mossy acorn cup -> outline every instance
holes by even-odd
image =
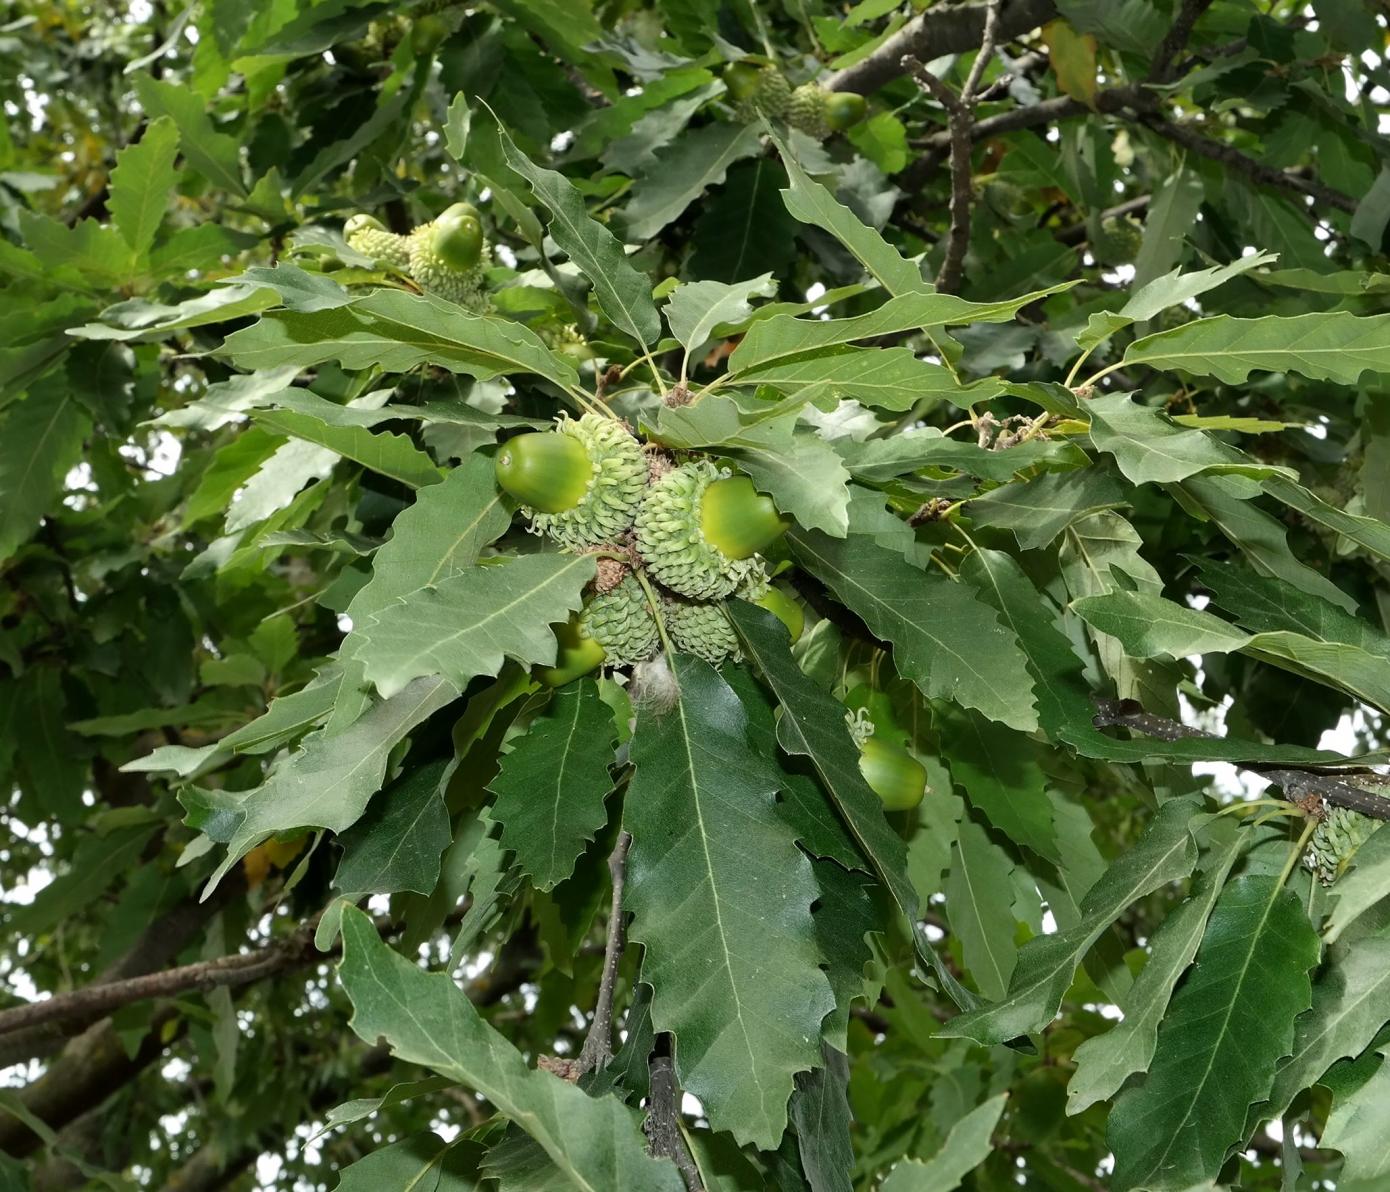
[[[573,549],[613,542],[630,527],[646,488],[648,466],[640,444],[619,421],[588,412],[577,419],[562,418],[553,431],[524,433],[504,442],[495,463],[498,485],[521,502],[534,532],[547,535],[565,548]]]
[[[349,217],[344,226],[344,237],[351,248],[365,256],[385,262],[395,268],[403,271],[409,264],[409,238],[392,233],[386,229],[379,219],[368,214],[359,213]]]
[[[651,485],[637,513],[635,524],[637,549],[650,573],[666,588],[693,601],[723,598],[763,571],[757,552],[779,537],[790,525],[769,498],[759,494],[747,478],[730,474],[704,459],[677,467]]]
[[[862,745],[859,766],[861,773],[872,790],[877,794],[887,811],[904,811],[916,807],[923,799],[927,786],[927,774],[925,768],[904,748],[878,736],[872,736]]]

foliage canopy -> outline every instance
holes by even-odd
[[[1377,770],[1390,756],[1390,139],[1389,11],[1371,0],[1017,0],[963,3],[515,0],[130,3],[18,0],[0,40],[0,808],[0,1068],[0,1188],[788,1190],[1382,1188],[1390,1170],[1390,804]]]

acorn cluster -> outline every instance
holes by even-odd
[[[1329,806],[1313,833],[1304,856],[1304,864],[1316,874],[1324,885],[1331,885],[1344,873],[1351,863],[1357,851],[1368,837],[1380,827],[1380,821],[1345,808]]]
[[[641,663],[658,652],[663,627],[673,647],[716,665],[739,656],[739,642],[723,606],[732,594],[761,604],[783,620],[795,638],[803,627],[800,606],[769,582],[766,564],[760,553],[786,530],[788,522],[749,480],[702,458],[678,465],[643,446],[622,421],[590,412],[575,419],[564,415],[550,431],[522,433],[506,441],[495,457],[498,485],[518,501],[532,532],[551,538],[565,551],[601,554],[594,594],[581,613],[557,634],[561,646],[556,665],[541,672],[541,679],[556,686],[602,665],[620,667]]]
[[[377,218],[366,214],[353,215],[344,226],[344,234],[350,248],[408,275],[426,292],[439,295],[471,311],[481,311],[487,306],[486,271],[492,260],[477,210],[469,203],[454,203],[436,219],[413,229],[409,235],[398,235],[387,230]]]
[[[746,60],[730,64],[724,71],[724,81],[735,104],[736,118],[747,123],[760,115],[783,120],[811,136],[822,141],[835,132],[848,129],[864,117],[866,110],[865,98],[855,93],[829,91],[814,82],[808,82],[793,88],[777,67]]]

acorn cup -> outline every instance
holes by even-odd
[[[485,270],[490,262],[477,210],[466,202],[452,205],[434,221],[415,228],[408,239],[408,267],[411,276],[424,291],[445,298],[471,310],[481,310],[485,304],[486,292]]]
[[[554,666],[536,668],[535,675],[540,682],[551,687],[561,686],[595,670],[606,660],[605,648],[585,633],[581,615],[577,615],[554,631],[559,646]]]
[[[506,441],[498,452],[495,468],[499,486],[520,501],[535,533],[546,535],[570,550],[614,541],[631,526],[646,487],[647,463],[639,443],[619,421],[588,412],[578,419],[562,418],[553,431],[524,433]]]
[[[862,743],[859,764],[861,773],[869,786],[879,797],[885,809],[889,811],[905,811],[914,808],[922,801],[927,789],[927,774],[925,768],[904,748],[878,736],[871,736]]]
[[[669,590],[693,600],[709,600],[726,596],[763,571],[757,553],[786,531],[791,522],[779,514],[770,498],[758,494],[747,477],[735,476],[702,459],[674,469],[651,484],[637,514],[635,524],[637,549],[652,575]]]
[[[581,620],[582,630],[605,651],[607,665],[615,667],[631,665],[647,660],[656,650],[660,636],[657,623],[640,584],[632,575],[627,575],[612,591],[595,596],[584,611]]]
[[[1380,828],[1380,821],[1345,808],[1330,806],[1312,834],[1304,858],[1305,865],[1315,873],[1323,885],[1331,885],[1346,871],[1361,846],[1372,833]]]
[[[723,77],[730,95],[735,101],[735,114],[742,122],[750,122],[759,114],[780,118],[785,115],[792,96],[792,89],[781,72],[772,66],[743,61],[730,64],[725,68]]]
[[[350,247],[363,255],[385,263],[397,270],[406,270],[409,265],[409,238],[389,232],[377,218],[368,214],[360,213],[352,216],[345,222],[344,237]]]
[[[673,646],[680,652],[692,654],[715,666],[729,660],[736,661],[742,656],[737,635],[724,610],[724,601],[702,602],[668,600],[664,607],[666,627]]]

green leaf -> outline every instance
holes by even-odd
[[[944,989],[961,1008],[978,1004],[976,996],[959,983],[935,953],[923,932],[917,930],[918,896],[907,876],[905,844],[884,816],[882,805],[859,771],[859,752],[848,729],[844,707],[798,667],[790,652],[790,640],[784,625],[771,613],[742,601],[729,601],[727,608],[748,658],[758,669],[784,711],[777,723],[777,742],[785,752],[808,759],[819,781],[903,915],[919,952],[934,970]]]
[[[139,142],[124,149],[117,155],[117,163],[111,174],[108,206],[115,224],[136,258],[141,260],[148,254],[164,215],[177,175],[174,164],[179,142],[179,132],[173,120],[165,115],[148,123]]]
[[[700,1099],[714,1129],[729,1130],[739,1142],[774,1148],[782,1137],[794,1074],[818,1064],[820,1022],[835,1004],[828,981],[819,968],[810,908],[818,892],[809,861],[796,847],[793,833],[775,814],[773,798],[780,784],[776,769],[748,748],[744,711],[735,694],[707,664],[682,654],[672,661],[679,692],[676,708],[662,715],[641,708],[631,749],[635,771],[624,806],[624,828],[632,834],[626,903],[633,913],[630,937],[644,947],[643,978],[653,986],[652,1019],[656,1029],[674,1034],[676,1066],[682,1088]]]
[[[632,198],[625,210],[626,235],[633,241],[647,240],[676,219],[709,187],[721,184],[731,163],[758,153],[760,145],[759,129],[751,125],[712,123],[682,134],[657,153],[655,163],[635,185]]]
[[[343,853],[333,880],[336,888],[351,895],[413,891],[427,896],[438,882],[441,855],[451,840],[450,820],[442,792],[451,766],[441,760],[424,766],[394,782],[352,827],[338,837]]]
[[[501,845],[515,854],[515,862],[539,890],[550,890],[573,874],[576,860],[606,821],[605,798],[614,786],[609,772],[616,736],[611,710],[603,703],[593,679],[585,678],[556,690],[547,711],[503,759],[500,773],[488,786],[497,796],[491,815],[502,826]]]
[[[1007,852],[992,840],[986,830],[968,815],[961,821],[946,883],[946,912],[953,934],[960,939],[964,961],[982,994],[994,1002],[1004,997],[1019,953],[1014,941],[1011,876],[1014,866]]]
[[[702,206],[702,213],[695,225],[689,271],[692,276],[734,283],[768,271],[780,276],[796,258],[796,224],[779,199],[779,188],[787,176],[774,158],[761,156],[732,168],[727,183]]]
[[[1180,327],[1136,340],[1125,352],[1124,364],[1144,364],[1157,369],[1177,368],[1198,375],[1212,376],[1229,384],[1243,383],[1255,371],[1292,372],[1314,379],[1355,386],[1365,371],[1390,372],[1390,315],[1357,316],[1343,311],[1245,319],[1222,315],[1190,322]]]
[[[336,426],[308,414],[279,410],[258,410],[252,416],[255,422],[268,430],[323,447],[337,455],[361,464],[369,470],[398,480],[412,487],[425,487],[441,480],[441,471],[426,454],[413,446],[407,437],[392,433],[374,433],[359,426]]]
[[[909,1158],[895,1165],[882,1185],[881,1192],[952,1192],[968,1174],[986,1160],[993,1151],[991,1137],[1004,1109],[1008,1094],[1001,1093],[973,1109],[953,1125],[940,1151],[927,1162]]]
[[[795,318],[784,314],[756,322],[729,358],[729,371],[736,374],[848,343],[934,327],[975,323],[1001,323],[1011,321],[1020,309],[1070,286],[1059,286],[996,302],[972,302],[951,294],[915,292],[892,297],[870,313],[847,318],[826,320]]]
[[[1008,482],[1019,472],[1045,462],[1083,465],[1089,461],[1071,444],[1036,438],[1005,449],[991,450],[975,443],[947,438],[939,428],[925,427],[861,442],[848,439],[836,440],[834,444],[855,479],[874,484],[927,468],[948,469],[994,482]]]
[[[750,301],[753,297],[772,297],[776,292],[776,285],[770,273],[763,273],[758,277],[731,285],[715,281],[688,282],[678,286],[668,299],[664,309],[668,325],[673,335],[690,354],[709,340],[715,328],[721,325],[741,323],[753,313]]]
[[[816,937],[835,999],[835,1009],[822,1021],[821,1036],[832,1050],[846,1050],[851,1005],[857,998],[872,1003],[874,998],[864,969],[874,955],[868,937],[885,929],[873,897],[875,884],[871,878],[854,870],[847,870],[834,861],[820,860],[813,867],[820,893],[813,913]],[[793,1099],[793,1117],[797,1113]]]
[[[116,828],[106,834],[86,833],[80,839],[68,868],[36,894],[32,902],[9,911],[9,930],[31,937],[45,935],[64,920],[78,916],[100,898],[131,866],[138,865],[141,854],[158,829],[158,824],[143,822]]]
[[[69,329],[69,334],[80,339],[127,341],[161,337],[171,331],[223,323],[257,313],[276,304],[278,300],[273,290],[257,285],[228,284],[171,306],[141,298],[120,302],[103,310],[98,321]]]
[[[1288,546],[1286,528],[1248,498],[1243,481],[1233,477],[1195,476],[1183,482],[1177,494],[1183,505],[1211,519],[1228,539],[1245,555],[1256,571],[1286,581],[1300,590],[1319,596],[1354,613],[1357,603],[1323,575],[1297,560]]]
[[[477,1091],[530,1134],[579,1190],[607,1192],[617,1188],[640,1188],[658,1192],[683,1192],[684,1185],[673,1164],[648,1157],[634,1113],[614,1097],[590,1098],[576,1086],[528,1066],[520,1051],[485,1021],[447,973],[428,973],[387,947],[366,915],[352,907],[343,914],[344,953],[338,976],[353,1005],[352,1029],[371,1046],[384,1036],[397,1059],[423,1065]]]
[[[167,116],[178,126],[182,151],[189,165],[216,187],[244,197],[246,193],[240,159],[240,143],[230,135],[214,131],[205,99],[195,91],[176,83],[159,81],[142,71],[134,75],[135,88],[144,111],[154,118]]]
[[[1390,1104],[1390,1063],[1385,1062],[1390,1048],[1380,1046],[1375,1052],[1383,1058],[1381,1064],[1366,1083],[1347,1095],[1335,1098],[1319,1143],[1320,1147],[1341,1151],[1346,1157],[1337,1181],[1337,1187],[1352,1192],[1373,1192],[1382,1185],[1390,1171],[1390,1121],[1386,1112]]]
[[[851,1111],[848,1099],[849,1064],[847,1055],[828,1046],[824,1051],[824,1065],[796,1077],[796,1088],[790,1103],[790,1117],[797,1136],[802,1169],[812,1192],[852,1192],[850,1174],[856,1164],[851,1139]]]
[[[532,332],[517,323],[489,316],[469,314],[444,299],[382,288],[341,307],[306,312],[278,311],[263,316],[257,323],[228,337],[222,350],[240,367],[253,370],[291,365],[304,368],[332,359],[349,369],[376,368],[403,373],[427,363],[482,380],[517,373],[533,373],[571,392],[577,387],[579,377],[571,365],[556,355]]]
[[[1093,467],[1059,472],[1046,472],[1033,478],[1004,485],[970,501],[965,508],[974,523],[1012,530],[1022,550],[1033,550],[1048,546],[1069,525],[1098,511],[1127,503],[1127,492],[1117,479],[1101,469]]]
[[[1033,743],[1024,736],[974,713],[952,714],[942,723],[941,748],[950,767],[952,781],[966,791],[971,805],[988,819],[991,825],[1015,843],[1030,848],[1042,858],[1056,863],[1061,861],[1051,805],[1047,798],[1046,781]]]
[[[1378,518],[1355,515],[1328,503],[1302,486],[1281,475],[1275,475],[1264,481],[1263,487],[1266,492],[1300,514],[1333,530],[1383,560],[1390,560],[1390,526]]]
[[[937,396],[964,407],[974,400],[983,400],[999,392],[1002,384],[991,378],[976,383],[966,390],[947,368],[918,358],[911,349],[904,347],[883,348],[841,348],[746,370],[733,379],[740,386],[769,386],[785,394],[823,406],[848,397],[875,408],[899,412],[910,409],[922,398]]]
[[[485,566],[467,568],[372,612],[361,625],[354,625],[354,658],[363,665],[365,677],[388,700],[415,680],[430,675],[442,675],[461,690],[476,676],[497,674],[506,656],[527,664],[553,665],[558,645],[550,627],[581,607],[583,587],[595,576],[595,556],[546,554],[500,559]]]
[[[1004,1001],[956,1017],[940,1028],[944,1036],[968,1038],[984,1046],[999,1043],[1043,1028],[1053,1019],[1085,954],[1110,924],[1138,899],[1190,873],[1197,856],[1190,832],[1196,808],[1189,802],[1178,798],[1163,805],[1137,844],[1113,863],[1082,900],[1080,922],[1064,931],[1032,938],[1020,951]]]
[[[426,1131],[382,1147],[342,1169],[334,1192],[378,1192],[383,1188],[401,1189],[410,1192],[473,1192],[483,1186],[474,1178],[483,1149],[479,1144],[462,1139],[450,1144],[433,1132]]]
[[[1383,928],[1375,933],[1360,933],[1337,942],[1329,950],[1321,971],[1313,984],[1311,1008],[1297,1020],[1291,1054],[1280,1061],[1266,1104],[1257,1107],[1259,1119],[1281,1117],[1301,1090],[1312,1086],[1339,1059],[1358,1056],[1369,1046],[1387,1018],[1387,1000],[1390,996],[1390,933]]]
[[[787,210],[800,222],[822,228],[836,238],[890,294],[927,293],[933,288],[922,276],[919,264],[904,258],[875,231],[837,200],[824,186],[810,178],[797,161],[777,131],[771,129],[769,134],[788,173],[790,185],[782,194]]]
[[[1214,908],[1190,978],[1176,994],[1160,1028],[1153,1062],[1145,1082],[1121,1095],[1110,1115],[1107,1139],[1116,1156],[1114,1186],[1119,1190],[1139,1187],[1178,1190],[1217,1176],[1230,1146],[1242,1140],[1248,1106],[1268,1094],[1278,1059],[1291,1050],[1295,1018],[1311,1004],[1308,970],[1318,962],[1319,943],[1297,896],[1273,874],[1239,876],[1226,887]]]
[[[518,148],[500,122],[496,128],[507,165],[528,183],[535,196],[551,213],[549,233],[578,269],[592,282],[601,310],[614,325],[644,346],[654,343],[660,336],[660,318],[651,296],[651,283],[628,262],[621,243],[607,228],[590,217],[578,189],[560,173],[538,167]]]
[[[330,475],[339,458],[335,452],[303,440],[293,440],[284,443],[260,463],[251,477],[244,483],[226,508],[225,529],[231,535],[257,524],[290,505],[305,485]]]
[[[1325,938],[1332,944],[1363,914],[1390,894],[1390,833],[1377,830],[1358,849],[1349,870],[1338,879],[1335,888],[1336,898],[1325,929]]]
[[[1038,720],[1024,656],[1013,633],[1002,626],[993,611],[977,599],[969,586],[934,573],[925,573],[859,533],[837,541],[817,532],[794,528],[787,537],[799,562],[824,583],[882,639],[894,644],[894,661],[900,673],[913,681],[928,698],[945,697],[1023,732],[1037,728]]]
[[[1105,1033],[1085,1040],[1074,1052],[1075,1069],[1067,1088],[1067,1113],[1071,1116],[1113,1096],[1134,1073],[1147,1071],[1157,1044],[1158,1032],[1175,986],[1191,964],[1205,931],[1208,919],[1230,871],[1245,842],[1241,833],[1228,824],[1224,836],[1207,857],[1199,884],[1190,897],[1168,914],[1153,937],[1146,964],[1121,1004],[1123,1019]]]
[[[1160,411],[1135,403],[1127,392],[1102,395],[1086,403],[1091,417],[1090,437],[1097,448],[1112,455],[1125,477],[1135,484],[1183,481],[1194,475],[1230,473],[1260,479],[1281,473],[1290,474],[1288,470],[1259,463],[1202,431],[1177,427]]]
[[[91,423],[61,379],[53,377],[34,384],[28,396],[9,406],[0,417],[0,562],[8,558],[36,532],[40,522],[56,502],[68,470],[78,463]]]
[[[258,843],[276,833],[310,826],[343,832],[361,817],[371,798],[381,789],[392,749],[416,726],[458,697],[460,689],[438,676],[418,679],[391,698],[373,706],[346,730],[334,736],[322,729],[306,738],[300,749],[279,764],[264,783],[250,792],[205,791],[187,787],[179,796],[188,811],[187,822],[228,847],[228,854],[210,879],[205,896],[240,858]]]

